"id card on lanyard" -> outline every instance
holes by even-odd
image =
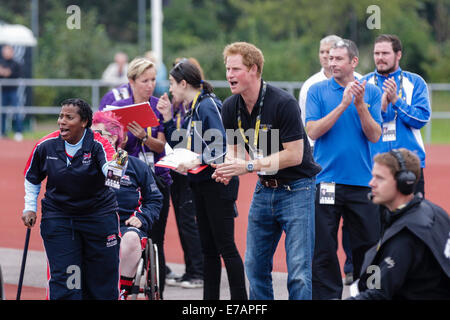
[[[386,122],[383,123],[382,140],[383,142],[396,141],[396,122],[397,114],[396,112],[395,117],[392,121]]]
[[[155,172],[154,159],[154,153],[151,151],[146,151],[144,145],[143,141],[141,144],[141,149],[138,155],[138,158],[149,166],[153,172]],[[151,128],[147,128],[147,132],[148,136],[152,136]]]
[[[258,142],[262,111],[267,85],[265,81],[263,81],[263,86],[259,106],[258,114],[256,120],[254,137],[252,146],[249,141],[245,135],[244,130],[242,127],[241,111],[239,107],[237,113],[238,128],[241,135],[244,141],[249,147],[253,159],[260,159],[264,157],[263,151],[258,148]],[[259,171],[258,174],[263,175],[267,173],[263,171]]]
[[[397,112],[395,112],[395,116],[394,119],[388,122],[384,122],[382,125],[382,140],[383,142],[387,142],[396,141],[396,124]],[[401,99],[406,100],[406,96],[403,95],[403,71],[401,71],[399,77],[399,84],[400,82],[398,96]],[[378,77],[375,73],[374,80],[375,84],[378,88]]]
[[[125,172],[126,168],[126,165],[125,167],[118,164],[114,161],[113,161],[108,164],[107,169],[107,175],[105,181],[105,185],[109,187],[111,187],[115,189],[120,189],[120,182],[124,172]]]

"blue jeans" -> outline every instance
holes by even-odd
[[[287,187],[269,188],[264,187],[258,180],[250,208],[248,220],[247,243],[245,258],[245,268],[249,283],[250,299],[267,300],[274,299],[271,273],[273,268],[273,257],[283,230],[286,235],[285,241],[286,259],[288,274],[288,288],[290,300],[310,300],[312,296],[312,273],[311,269],[314,247],[315,225],[314,211],[315,178],[304,178],[289,183],[290,191]]]
[[[19,102],[16,89],[14,90],[3,89],[2,103],[2,107],[18,107],[18,102]],[[17,113],[13,115],[14,123],[13,128],[15,132],[22,132],[22,127],[23,115]],[[6,114],[2,114],[1,116],[2,126],[1,132],[2,136],[7,134],[6,129],[7,124],[6,121]]]

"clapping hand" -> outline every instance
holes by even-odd
[[[365,92],[366,80],[365,80],[361,83],[356,80],[350,84],[350,91],[354,97],[354,103],[356,107],[364,106],[364,98]]]
[[[393,78],[389,78],[384,81],[383,86],[384,93],[386,94],[388,102],[395,104],[398,98],[397,91],[397,86],[394,79]]]

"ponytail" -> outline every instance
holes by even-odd
[[[203,90],[203,93],[210,94],[208,93],[213,93],[213,89],[214,89],[212,85],[208,82],[204,80],[201,80],[200,82],[202,90]]]

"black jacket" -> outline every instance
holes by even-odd
[[[415,197],[406,207],[394,213],[385,210],[385,231],[378,244],[367,251],[365,257],[358,286],[360,293],[355,299],[415,299],[419,300],[432,299],[450,299],[450,218],[444,210],[431,202]],[[379,267],[379,281],[377,285],[374,267]]]
[[[120,222],[123,223],[133,215],[137,217],[143,224],[141,229],[147,232],[150,230],[155,220],[159,219],[159,213],[161,209],[163,197],[156,184],[152,173],[148,165],[139,159],[130,155],[125,173],[122,177],[120,183],[120,189],[114,189],[118,201],[119,209]]]

